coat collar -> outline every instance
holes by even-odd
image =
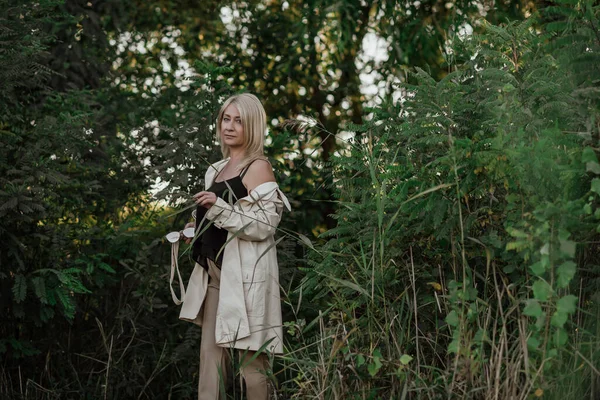
[[[206,173],[205,178],[205,187],[207,188],[211,186],[215,177],[225,166],[229,160],[229,158],[227,158],[213,164],[210,164]]]
[[[278,194],[285,207],[289,211],[291,211],[291,206],[288,199],[285,195],[279,188],[278,183],[270,181],[259,185],[255,188],[249,192],[249,195],[239,200],[243,199],[253,203],[263,198],[268,197],[274,192],[276,191]]]

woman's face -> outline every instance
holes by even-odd
[[[224,111],[221,123],[221,131],[220,133],[222,142],[230,148],[240,147],[244,145],[244,131],[239,111],[235,105],[231,104]]]

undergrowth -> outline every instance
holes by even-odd
[[[399,100],[385,99],[365,124],[343,127],[356,134],[325,167],[336,197],[335,227],[314,240],[282,226],[280,252],[287,352],[275,358],[271,376],[279,399],[595,399],[600,390],[600,281],[599,246],[600,146],[600,8],[592,1],[560,0],[524,22],[487,26],[485,34],[449,40],[447,51],[448,74],[438,82],[422,70],[415,70],[398,89],[403,94]],[[178,321],[167,290],[168,247],[160,241],[169,223],[180,228],[187,213],[170,220],[141,196],[129,196],[127,176],[118,180],[93,167],[82,155],[99,146],[85,132],[94,108],[65,94],[45,104],[61,106],[58,117],[36,127],[18,113],[36,109],[16,100],[3,109],[4,142],[0,233],[12,250],[3,252],[1,278],[3,323],[0,327],[0,397],[32,399],[71,398],[189,398],[195,396],[200,332],[196,326]],[[178,131],[168,130],[152,144],[156,175],[171,174],[179,192],[170,195],[185,197],[193,190],[203,171],[175,168],[194,156],[210,142],[212,110],[231,88],[221,84],[215,92],[206,91],[202,105],[189,104],[189,122]],[[27,35],[35,22],[13,10],[12,21],[23,42],[34,40],[35,55],[19,61],[36,66],[45,57],[43,42]],[[51,71],[36,75],[40,81],[26,79],[33,67],[8,70],[33,86],[32,95],[45,86]],[[50,129],[63,123],[70,127],[64,143],[48,141]],[[208,78],[229,72],[199,63]],[[20,99],[10,86],[0,91],[7,99]],[[88,184],[91,175],[104,179],[103,185]],[[305,246],[307,258],[292,244],[293,240]],[[214,84],[210,79],[198,82],[201,89]],[[40,138],[33,146],[26,146],[29,137]],[[43,245],[26,247],[32,237]],[[243,398],[235,388],[229,398]],[[50,267],[34,264],[51,259]],[[38,219],[52,222],[40,228]],[[27,175],[35,166],[40,173]]]
[[[362,126],[346,127],[357,132],[347,149],[330,163],[337,198],[336,227],[322,235],[323,244],[314,246],[302,286],[291,297],[319,313],[311,320],[300,319],[288,326],[291,335],[284,376],[289,398],[352,399],[462,399],[595,398],[600,389],[599,287],[598,242],[600,166],[598,162],[600,54],[597,24],[600,9],[590,2],[562,3],[545,11],[554,21],[545,25],[536,18],[503,26],[487,26],[484,35],[453,41],[448,75],[438,82],[419,69],[400,87],[403,97],[373,110],[373,119]]]

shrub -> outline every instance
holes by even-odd
[[[332,161],[338,205],[337,227],[323,234],[326,243],[314,251],[302,288],[302,296],[315,299],[325,311],[311,323],[290,323],[292,357],[288,360],[295,398],[520,398],[549,392],[571,398],[589,397],[598,381],[598,333],[595,319],[598,315],[598,205],[600,165],[597,158],[598,136],[600,57],[597,23],[600,9],[588,1],[575,6],[565,4],[545,10],[557,18],[539,26],[539,18],[500,26],[487,25],[484,35],[454,40],[448,74],[438,82],[419,69],[401,87],[403,98],[373,110],[373,119],[364,125],[347,127],[357,133],[346,151]],[[577,375],[569,368],[577,364]]]

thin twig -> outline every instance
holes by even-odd
[[[110,344],[108,352],[108,359],[106,373],[105,377],[104,394],[104,399],[106,400],[107,398],[108,389],[109,385],[108,384],[110,368],[112,357],[112,352],[113,342],[114,336],[111,335]]]
[[[416,352],[417,360],[417,373],[420,377],[420,355],[419,338],[417,302],[416,290],[415,279],[414,262],[412,250],[412,246],[409,247],[410,252],[411,268],[412,272],[410,277],[413,290],[413,300],[415,319],[414,317],[415,333]]]

